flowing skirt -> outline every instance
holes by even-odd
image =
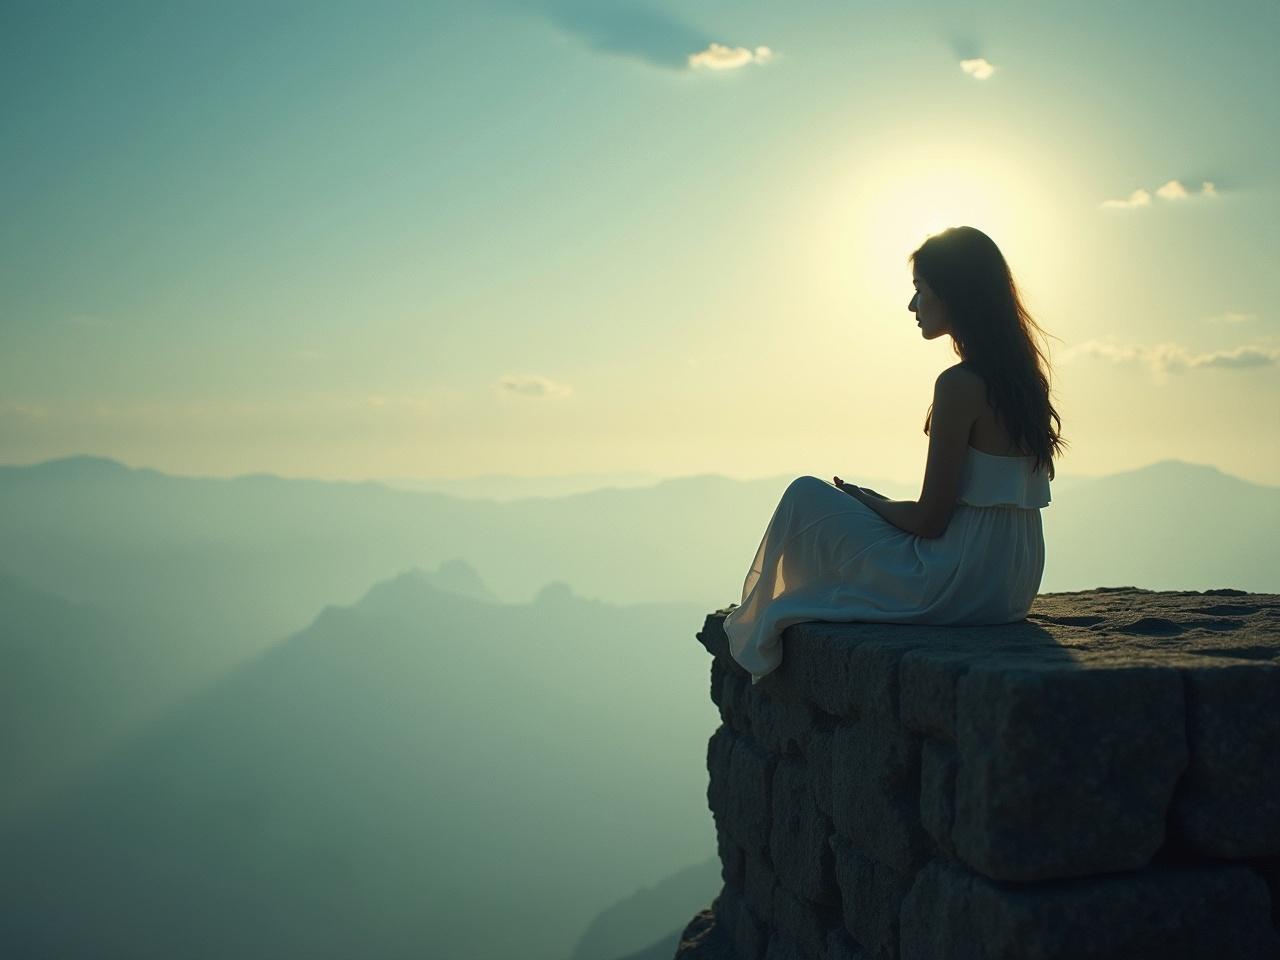
[[[724,624],[732,657],[751,673],[753,685],[776,668],[782,661],[781,633],[791,624],[807,621],[972,625],[1012,623],[1025,617],[1039,589],[1044,565],[1044,542],[1039,509],[957,503],[944,535],[927,539],[899,529],[865,504],[820,478],[805,475],[790,483],[769,522],[743,586],[741,604],[729,612]]]

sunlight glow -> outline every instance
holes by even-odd
[[[910,292],[911,269],[907,258],[928,236],[952,226],[969,225],[986,232],[1001,248],[1019,280],[1039,275],[1041,265],[1051,264],[1063,237],[1044,226],[1055,221],[1054,201],[1046,185],[1052,182],[1036,164],[1026,162],[1014,144],[991,143],[969,146],[915,144],[893,147],[869,158],[852,160],[848,169],[832,182],[820,185],[823,223],[814,240],[828,247],[820,257],[839,256],[827,279],[843,276],[845,295],[854,297],[867,320],[896,320]]]

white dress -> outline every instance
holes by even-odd
[[[1040,509],[1051,502],[1047,468],[1034,471],[1035,457],[999,457],[968,447],[956,506],[943,536],[929,539],[901,530],[865,504],[826,481],[812,476],[799,477],[789,485],[773,514],[744,583],[741,602],[723,621],[732,657],[751,673],[753,685],[776,668],[782,661],[781,634],[786,627],[802,621],[870,622],[916,624],[981,625],[1015,622],[1025,617],[1040,587],[1045,555]]]

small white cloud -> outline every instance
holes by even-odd
[[[1109,199],[1102,202],[1101,208],[1132,208],[1151,205],[1151,195],[1144,189],[1139,188],[1131,193],[1128,198],[1123,200]]]
[[[497,385],[502,392],[532,397],[561,397],[570,395],[573,391],[570,386],[556,382],[546,377],[533,375],[507,375],[499,378]]]
[[[1131,193],[1126,200],[1107,199],[1099,205],[1103,208],[1130,208],[1151,205],[1151,194],[1141,187]],[[1185,199],[1193,195],[1179,180],[1173,179],[1166,182],[1155,190],[1155,195],[1164,200],[1176,201]],[[1217,192],[1213,182],[1203,181],[1200,195],[1206,197],[1217,197]]]
[[[971,59],[965,59],[960,61],[960,67],[965,73],[979,80],[985,80],[992,76],[997,68],[984,58],[973,58]]]
[[[1069,348],[1060,358],[1065,363],[1082,356],[1094,357],[1114,363],[1138,363],[1148,368],[1158,382],[1162,382],[1169,375],[1201,368],[1243,369],[1277,365],[1280,361],[1280,349],[1255,345],[1248,345],[1222,350],[1198,352],[1182,345],[1170,342],[1153,345],[1123,344],[1107,341],[1089,340]]]
[[[1258,315],[1254,313],[1228,311],[1223,313],[1206,318],[1206,322],[1215,323],[1237,324],[1255,321],[1258,319]]]
[[[763,64],[773,59],[774,53],[768,46],[758,46],[753,50],[743,47],[731,47],[713,42],[706,49],[689,55],[688,60],[690,67],[717,70],[737,69],[752,63]]]

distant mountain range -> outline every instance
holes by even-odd
[[[604,960],[640,949],[680,926],[685,913],[714,897],[714,832],[705,801],[705,750],[718,718],[706,694],[709,660],[693,638],[704,611],[689,604],[619,606],[583,599],[553,584],[533,603],[505,605],[442,590],[421,570],[379,584],[352,608],[327,607],[310,626],[165,713],[23,815],[0,824],[5,912],[0,955],[28,957],[372,957],[583,958],[582,942]],[[111,660],[59,639],[44,638],[45,648],[57,644],[82,674]],[[32,698],[59,688],[59,675],[51,666]],[[633,898],[644,877],[663,881],[651,894]],[[473,590],[476,580],[455,563],[452,574]]]
[[[500,502],[394,490],[376,482],[344,483],[253,475],[231,479],[174,477],[97,458],[74,457],[26,467],[0,467],[0,566],[43,590],[118,613],[253,646],[299,628],[325,603],[353,603],[372,584],[415,566],[431,568],[459,556],[478,570],[497,598],[512,602],[528,599],[552,579],[570,584],[578,594],[619,603],[683,600],[713,610],[738,599],[747,567],[776,503],[792,476],[743,482],[712,475],[668,480],[649,486]],[[1043,591],[1086,589],[1102,585],[1134,585],[1158,589],[1201,589],[1224,586],[1257,591],[1280,590],[1280,545],[1272,535],[1280,518],[1280,488],[1256,485],[1201,465],[1166,460],[1141,469],[1098,478],[1064,477],[1054,483],[1054,502],[1043,511],[1048,551]],[[914,497],[918,492],[859,477],[891,497]]]
[[[705,804],[705,745],[717,719],[707,697],[707,657],[692,638],[706,613],[737,599],[747,564],[789,476],[746,482],[711,476],[502,502],[360,484],[250,476],[228,479],[174,477],[81,456],[0,470],[0,722],[10,734],[0,742],[0,831],[7,924],[0,956],[187,956],[196,935],[218,956],[510,956],[610,960],[668,955],[681,925],[714,895],[714,835]],[[1248,483],[1202,465],[1166,461],[1104,478],[1062,477],[1044,514],[1048,558],[1043,591],[1113,586],[1280,591],[1280,489]],[[891,498],[917,493],[860,476]]]

